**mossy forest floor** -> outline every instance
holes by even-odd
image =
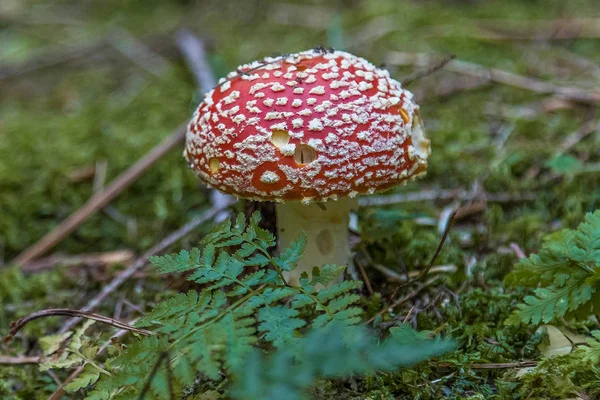
[[[363,288],[363,303],[369,317],[377,315],[376,326],[389,326],[406,320],[419,330],[436,330],[459,340],[460,348],[444,358],[445,369],[427,362],[394,374],[377,374],[368,378],[319,383],[314,395],[321,398],[376,399],[406,398],[499,399],[567,398],[591,399],[600,394],[600,375],[592,365],[563,370],[570,361],[544,360],[539,346],[548,336],[534,326],[506,327],[504,322],[527,291],[503,285],[503,279],[520,257],[539,251],[544,236],[561,228],[575,228],[588,212],[600,209],[600,141],[598,99],[578,100],[558,90],[542,90],[532,81],[493,82],[486,68],[493,68],[586,93],[600,88],[600,5],[596,0],[554,1],[427,0],[245,1],[39,1],[3,0],[0,13],[0,336],[6,334],[11,321],[37,310],[54,307],[80,308],[127,264],[56,265],[24,271],[9,262],[82,205],[96,191],[108,183],[189,118],[201,96],[175,45],[175,32],[185,26],[205,40],[213,73],[220,78],[239,64],[265,56],[308,49],[320,44],[346,50],[386,66],[399,81],[434,65],[440,57],[455,53],[458,61],[478,64],[486,76],[474,77],[461,62],[406,84],[415,93],[432,147],[428,177],[386,194],[405,194],[390,205],[364,206],[359,210],[360,240],[356,237],[357,262],[363,266],[373,291]],[[188,169],[178,148],[156,163],[142,177],[50,251],[65,256],[127,249],[137,255],[211,206],[208,192]],[[130,320],[170,292],[189,288],[179,276],[164,280],[148,267],[103,301],[97,313]],[[48,399],[69,372],[40,372],[36,365],[0,365],[0,398],[5,399]],[[14,359],[36,351],[38,338],[58,330],[65,319],[49,318],[30,323],[10,345],[0,345],[0,355]],[[399,290],[399,282],[422,271],[436,250],[450,210],[460,208],[446,244],[429,275],[419,283]],[[212,227],[208,222],[170,249],[190,248]],[[570,331],[585,334],[599,325],[596,320],[567,324]],[[546,362],[541,370],[528,375],[519,361]]]

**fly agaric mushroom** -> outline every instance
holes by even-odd
[[[364,59],[345,52],[317,49],[278,58],[269,58],[241,66],[205,96],[188,127],[184,157],[201,178],[214,188],[241,198],[276,202],[278,245],[283,250],[302,230],[307,233],[308,240],[305,255],[296,269],[285,276],[289,284],[297,284],[302,272],[310,272],[315,265],[335,264],[347,265],[349,261],[348,232],[349,211],[357,205],[356,196],[386,190],[425,174],[431,144],[424,134],[418,111],[411,92],[406,90],[384,70],[376,67]]]

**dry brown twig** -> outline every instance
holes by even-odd
[[[80,208],[36,243],[17,256],[11,263],[18,265],[22,265],[38,257],[46,252],[75,230],[93,214],[101,209],[124,190],[137,180],[140,176],[166,154],[181,143],[185,137],[186,125],[181,125],[164,140],[124,172],[102,191],[95,194]]]
[[[563,141],[560,145],[556,153],[557,156],[565,153],[582,140],[589,135],[594,132],[600,132],[600,122],[596,119],[594,119],[594,113],[592,113],[591,117],[588,117],[581,127],[574,132],[568,135]]]
[[[99,306],[101,302],[130,278],[147,265],[149,257],[160,253],[175,243],[203,223],[212,219],[221,212],[234,203],[233,202],[224,204],[219,208],[213,207],[192,220],[182,227],[169,235],[147,251],[109,283],[82,308],[82,311],[88,312]],[[79,318],[70,318],[59,331],[63,333],[71,329],[79,320]]]
[[[6,356],[0,356],[0,365],[17,365],[34,364],[38,364],[40,361],[40,357],[36,356],[20,356],[16,357]]]
[[[422,78],[430,75],[444,68],[448,63],[456,58],[457,55],[451,54],[442,58],[428,67],[416,71],[406,77],[402,79],[402,85],[406,86]]]
[[[208,65],[205,52],[204,44],[197,36],[186,30],[180,30],[177,34],[177,44],[185,59],[188,68],[194,76],[198,88],[203,89],[206,91],[216,86],[217,84],[216,80]],[[211,202],[214,207],[219,207],[231,201],[231,196],[224,194],[217,190],[211,190]],[[227,213],[224,211],[214,217],[217,223],[221,222],[227,217]]]
[[[415,289],[406,295],[402,297],[390,305],[385,307],[375,315],[364,324],[369,324],[389,310],[392,310],[397,307],[416,297],[422,290],[434,283],[439,279],[439,275],[428,280],[422,284],[418,282],[419,284],[416,289]]]
[[[446,65],[445,70],[457,73],[530,91],[534,93],[552,95],[563,98],[586,104],[596,105],[600,104],[600,91],[596,90],[586,90],[578,88],[556,85],[552,83],[494,68],[488,68],[474,63],[457,60],[453,60]],[[392,65],[431,65],[435,60],[439,60],[439,56],[421,53],[389,52],[386,57],[386,63]]]
[[[75,230],[93,214],[105,206],[126,188],[134,182],[147,170],[172,149],[180,145],[184,141],[186,130],[186,122],[172,132],[163,142],[159,144],[123,173],[102,191],[93,195],[83,206],[36,243],[17,256],[11,263],[21,265],[38,257],[46,252]],[[214,86],[214,80],[205,59],[202,46],[196,53],[200,52],[200,57],[196,55],[195,62],[200,64],[195,66],[196,71],[204,70],[203,78],[197,82],[205,92]],[[217,194],[213,198],[224,204],[228,202]],[[139,45],[134,46],[140,54]]]
[[[549,97],[523,106],[501,105],[494,103],[488,103],[485,108],[485,114],[491,117],[496,117],[499,115],[506,119],[521,119],[533,121],[540,117],[542,115],[575,108],[576,103],[572,101],[555,97]]]
[[[160,78],[171,67],[169,61],[162,56],[150,49],[145,43],[134,36],[124,28],[117,28],[115,32],[109,37],[108,41],[111,46],[142,69]]]
[[[401,274],[384,266],[380,264],[373,264],[372,266],[387,277],[389,280],[401,282],[405,282],[409,279],[413,279],[423,273],[419,270],[409,271],[408,274]],[[451,264],[446,265],[440,265],[432,267],[429,271],[429,274],[444,273],[456,273],[458,269],[457,265]]]
[[[154,332],[144,329],[137,328],[128,324],[106,316],[81,310],[65,308],[56,308],[52,309],[41,310],[30,314],[11,323],[9,332],[4,339],[4,343],[8,343],[21,329],[29,323],[37,319],[54,316],[66,316],[89,319],[116,327],[117,328],[126,330],[146,336],[154,335]]]
[[[600,18],[560,18],[558,19],[534,20],[527,20],[525,23],[514,20],[497,20],[473,21],[481,28],[491,33],[489,37],[498,40],[560,40],[581,39],[586,38],[591,39],[600,38]]]
[[[357,266],[360,272],[362,279],[369,294],[371,297],[374,293],[374,291],[367,273],[366,274],[365,266],[366,262],[365,257],[361,256],[362,253],[358,253],[354,258],[354,265]]]
[[[22,265],[22,270],[28,272],[37,272],[53,268],[57,265],[67,266],[88,265],[110,265],[130,262],[134,257],[133,251],[129,250],[117,250],[108,252],[71,255],[62,255],[58,254],[36,260]]]
[[[411,202],[464,199],[465,200],[472,200],[476,196],[469,191],[462,189],[440,189],[438,190],[426,190],[415,192],[401,193],[388,195],[361,197],[359,200],[359,207],[379,206]],[[538,198],[534,192],[526,192],[513,194],[505,192],[500,192],[496,193],[485,193],[487,202],[495,202],[502,203],[511,202],[532,201]]]
[[[537,366],[538,362],[530,360],[517,362],[507,363],[493,363],[469,364],[468,367],[472,369],[501,369],[522,368],[526,368],[533,367]],[[457,366],[450,363],[442,362],[436,364],[436,367],[445,369],[456,368],[463,368],[463,366]]]

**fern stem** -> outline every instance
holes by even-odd
[[[85,362],[93,367],[99,371],[99,372],[104,374],[108,376],[112,376],[112,374],[106,370],[101,367],[92,360],[84,356],[82,353],[75,349],[70,349],[70,351],[74,353],[84,360]]]
[[[191,330],[186,334],[169,345],[167,352],[171,349],[182,340],[203,329],[209,326],[218,321],[228,314],[233,311],[237,308],[242,305],[254,296],[261,293],[266,289],[272,286],[270,285],[265,285],[254,291],[248,293],[243,297],[234,303],[222,312],[206,322],[195,328]]]
[[[259,249],[268,259],[271,265],[272,265],[282,281],[283,285],[287,286],[285,287],[290,287],[290,286],[285,278],[283,274],[283,271],[278,267],[273,258],[266,249],[260,248]]]
[[[312,294],[308,292],[302,287],[294,287],[295,289],[299,289],[300,292],[310,298],[324,310],[329,317],[333,320],[334,316],[331,312],[328,307],[323,304],[317,297]]]

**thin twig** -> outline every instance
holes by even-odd
[[[159,359],[158,359],[153,367],[151,372],[148,377],[146,382],[145,383],[143,388],[138,397],[138,400],[142,400],[144,399],[146,394],[150,388],[152,381],[158,370],[163,361],[167,361],[168,363],[168,360],[166,360],[168,352],[162,352],[160,355]]]
[[[535,93],[542,94],[553,95],[581,103],[596,105],[600,104],[600,91],[596,90],[586,90],[578,88],[556,85],[552,83],[494,68],[488,68],[474,63],[458,60],[453,60],[446,65],[445,70],[482,79],[530,91]],[[423,63],[428,66],[439,57],[421,53],[413,53],[391,52],[386,57],[386,63],[394,65],[406,65]]]
[[[365,285],[370,296],[372,296],[374,293],[372,286],[365,269],[363,263],[364,258],[358,254],[355,258],[354,263],[358,268],[361,274],[362,279],[365,284]]]
[[[526,254],[523,251],[517,243],[513,242],[510,243],[510,248],[512,249],[519,259],[527,258]]]
[[[217,82],[211,70],[207,66],[209,65],[206,58],[204,42],[189,31],[184,29],[177,32],[176,37],[177,44],[179,49],[183,55],[188,68],[192,73],[196,81],[197,87],[203,92],[207,92],[216,86]]]
[[[48,46],[22,62],[8,63],[0,63],[0,81],[38,72],[44,69],[58,66],[61,64],[71,62],[79,62],[79,64],[89,64],[96,61],[101,57],[106,58],[114,51],[111,45],[111,38],[107,36],[96,41],[90,44],[83,45],[79,44],[74,45],[70,44]],[[173,47],[172,42],[168,38],[169,32],[168,32],[136,39],[139,43],[150,49],[158,50],[162,53],[172,54]]]
[[[221,206],[224,208],[212,208],[206,211],[166,237],[154,246],[148,250],[132,264],[108,284],[103,287],[102,291],[92,298],[81,310],[87,312],[99,306],[101,302],[148,263],[148,257],[161,253],[203,223],[210,220],[227,207],[234,203],[232,202]],[[78,318],[70,318],[61,329],[60,332],[63,333],[71,329],[79,320]]]
[[[38,364],[40,361],[40,357],[36,356],[21,356],[17,357],[5,356],[0,356],[0,365],[15,365],[34,364]]]
[[[442,236],[437,248],[427,267],[424,269],[420,275],[413,279],[400,286],[399,290],[400,289],[407,287],[420,280],[427,275],[433,266],[439,255],[445,243],[453,222],[457,214],[457,210],[454,210],[450,215]]]
[[[528,368],[537,366],[538,362],[531,360],[524,361],[507,363],[491,363],[471,364],[467,365],[468,368],[475,369],[483,370],[494,369],[501,369],[524,368]],[[435,364],[439,368],[463,368],[463,365],[457,366],[451,363],[443,362]]]
[[[176,35],[178,48],[183,55],[189,70],[191,71],[195,79],[197,86],[201,92],[208,92],[217,85],[217,83],[213,73],[209,66],[203,41],[188,30],[179,30]],[[217,190],[211,190],[211,202],[213,207],[220,207],[224,204],[230,202],[231,196],[224,194]],[[227,217],[227,212],[223,212],[215,216],[215,222],[220,223]]]
[[[117,28],[116,32],[109,37],[109,44],[114,48],[141,68],[158,77],[162,77],[166,71],[170,68],[170,63],[164,57],[153,51],[141,41],[124,28]]]
[[[373,264],[372,266],[387,277],[389,280],[401,282],[405,282],[409,279],[415,278],[423,273],[419,270],[409,271],[408,274],[401,274],[395,271],[380,264]],[[432,267],[429,271],[429,274],[442,273],[455,273],[458,269],[457,265],[451,264],[446,265],[440,265]]]
[[[147,170],[172,149],[181,144],[185,137],[186,129],[186,125],[184,124],[175,130],[162,142],[156,146],[149,152],[124,172],[107,187],[101,192],[95,194],[80,208],[36,243],[17,256],[11,263],[18,265],[22,265],[38,257],[46,252],[75,230],[93,214],[105,206],[125,189],[133,183]]]
[[[105,38],[98,41],[84,46],[78,45],[70,47],[64,46],[53,48],[49,50],[45,50],[22,62],[18,63],[12,63],[0,64],[0,80],[1,80],[33,72],[43,68],[52,67],[71,60],[79,58],[83,58],[93,56],[102,51],[106,46],[108,42]]]
[[[359,206],[363,207],[389,205],[402,203],[441,200],[450,200],[459,199],[470,200],[475,197],[469,191],[461,189],[453,189],[449,190],[443,189],[438,190],[427,190],[416,192],[401,193],[388,195],[376,196],[368,196],[359,198]],[[506,203],[511,202],[532,201],[537,199],[537,195],[533,192],[511,193],[501,192],[495,193],[486,193],[485,197],[488,202]]]
[[[130,250],[118,250],[101,253],[94,253],[71,255],[53,255],[30,262],[22,265],[22,270],[28,272],[37,272],[53,268],[57,265],[67,266],[86,265],[109,265],[129,262],[134,256],[134,252]]]
[[[557,151],[555,155],[559,155],[563,154],[568,151],[587,136],[592,133],[600,130],[600,122],[593,118],[594,114],[592,112],[592,117],[588,119],[579,129],[572,133],[567,136],[559,146]]]
[[[452,54],[446,56],[437,62],[425,68],[418,70],[404,78],[401,81],[404,86],[407,86],[416,81],[424,77],[431,75],[436,72],[444,68],[448,63],[456,58],[456,55]]]
[[[416,289],[406,295],[395,302],[391,305],[385,307],[364,324],[369,324],[373,322],[377,318],[382,315],[388,310],[393,309],[417,296],[420,292],[428,286],[436,281],[439,277],[435,277],[427,281],[423,284],[419,284]]]
[[[63,308],[53,308],[39,311],[32,313],[27,316],[14,321],[10,325],[10,329],[8,334],[4,339],[4,343],[8,343],[24,326],[36,319],[54,316],[65,316],[83,318],[89,319],[113,326],[120,329],[123,329],[147,336],[155,334],[151,331],[134,327],[118,320],[94,313],[87,312],[82,310]]]
[[[487,20],[478,22],[474,21],[477,26],[488,31],[491,39],[500,40],[565,40],[589,38],[592,39],[600,38],[600,18],[561,18],[557,19],[542,19],[521,21],[511,20]]]

